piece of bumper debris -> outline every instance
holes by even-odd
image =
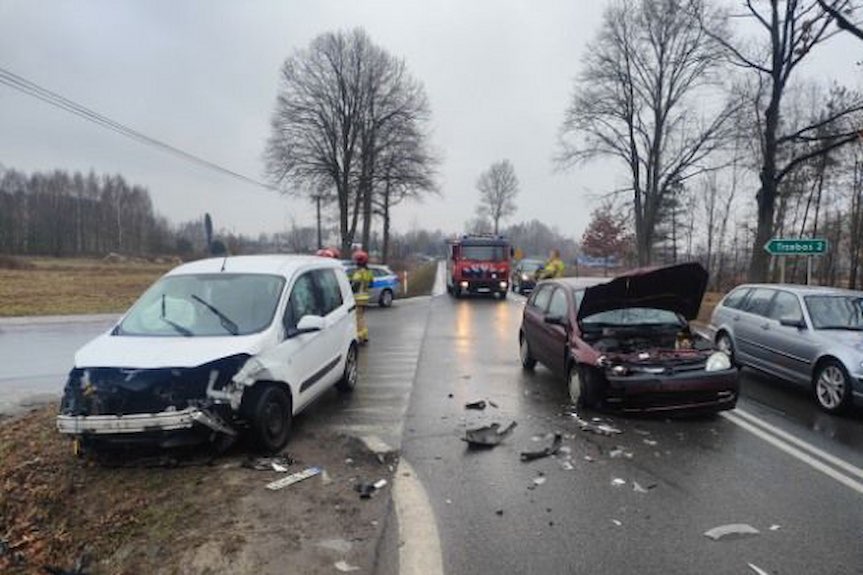
[[[308,479],[321,473],[322,469],[319,467],[310,467],[304,470],[287,476],[272,482],[266,485],[266,488],[270,490],[279,490],[304,480]]]
[[[335,563],[334,565],[337,570],[341,572],[350,572],[359,571],[360,569],[359,567],[350,564],[343,560],[342,560]]]
[[[758,535],[760,532],[755,528],[747,524],[728,524],[715,527],[705,532],[703,535],[716,541],[723,539],[735,539]]]
[[[555,433],[551,444],[540,450],[534,451],[525,451],[520,454],[521,461],[531,461],[557,454],[561,449],[563,438],[561,433]]]
[[[252,459],[248,459],[242,463],[242,467],[259,471],[268,471],[273,470],[279,472],[287,472],[287,467],[294,463],[294,460],[290,456],[286,457],[263,457]]]
[[[484,410],[487,405],[486,401],[482,400],[468,403],[464,405],[465,409],[478,410]]]
[[[492,447],[501,443],[504,438],[511,434],[513,430],[516,426],[518,422],[511,422],[509,425],[501,430],[499,423],[493,423],[487,426],[466,430],[465,437],[461,439],[468,443],[470,447]]]

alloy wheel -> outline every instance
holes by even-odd
[[[845,374],[839,366],[834,364],[829,364],[820,371],[816,384],[816,397],[822,407],[829,411],[835,411],[841,407],[845,399],[847,382]]]

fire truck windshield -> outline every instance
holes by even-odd
[[[484,245],[463,245],[461,249],[461,258],[469,260],[496,261],[503,261],[508,259],[508,250],[506,246]]]

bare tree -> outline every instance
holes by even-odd
[[[819,6],[832,17],[836,20],[836,23],[839,28],[852,34],[863,41],[863,32],[857,23],[852,22],[849,18],[853,11],[853,6],[847,5],[841,10],[832,3],[826,0],[818,0]]]
[[[516,206],[514,200],[518,193],[519,186],[513,165],[507,158],[494,163],[479,176],[476,186],[480,194],[480,202],[477,208],[477,213],[480,218],[487,218],[491,221],[494,234],[499,234],[500,221],[516,213]]]
[[[342,250],[348,251],[353,242],[362,216],[362,241],[368,248],[373,212],[373,194],[377,179],[377,161],[390,144],[388,133],[407,123],[423,123],[429,120],[428,106],[422,86],[410,77],[404,64],[373,43],[363,30],[356,29],[349,32],[326,33],[315,38],[307,49],[300,50],[286,60],[281,71],[281,84],[271,124],[271,133],[265,154],[269,178],[287,193],[302,194],[312,190],[319,196],[324,189],[333,192],[322,199],[324,203],[334,202],[338,209]]]
[[[617,0],[605,11],[600,32],[589,48],[587,59],[561,128],[561,151],[557,162],[566,166],[600,157],[621,159],[629,170],[635,231],[639,265],[649,264],[657,226],[660,222],[673,187],[706,170],[708,157],[724,143],[733,106],[717,101],[713,87],[721,56],[720,46],[698,26],[699,20],[708,20],[720,27],[723,23],[714,13],[706,13],[699,0]]]
[[[761,164],[759,170],[760,188],[757,194],[757,226],[753,243],[748,275],[751,281],[766,281],[768,272],[768,256],[762,248],[774,232],[776,210],[780,183],[801,164],[857,139],[857,130],[827,130],[823,129],[862,109],[860,104],[856,103],[793,131],[784,131],[782,121],[782,103],[793,72],[815,47],[836,33],[831,27],[834,18],[815,0],[770,0],[758,3],[747,0],[744,15],[757,25],[764,39],[755,49],[748,49],[745,43],[729,37],[726,30],[716,31],[712,22],[702,21],[702,29],[724,47],[730,61],[754,75],[752,100],[756,108],[756,125],[759,131],[759,147]],[[848,0],[833,0],[827,3],[831,9],[842,11],[849,5]]]

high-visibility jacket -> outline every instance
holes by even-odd
[[[368,293],[370,284],[374,281],[374,276],[370,269],[363,267],[359,267],[353,272],[351,279],[353,289],[355,293]]]
[[[546,263],[540,274],[540,279],[550,279],[563,277],[565,269],[565,265],[560,258],[553,258]]]

